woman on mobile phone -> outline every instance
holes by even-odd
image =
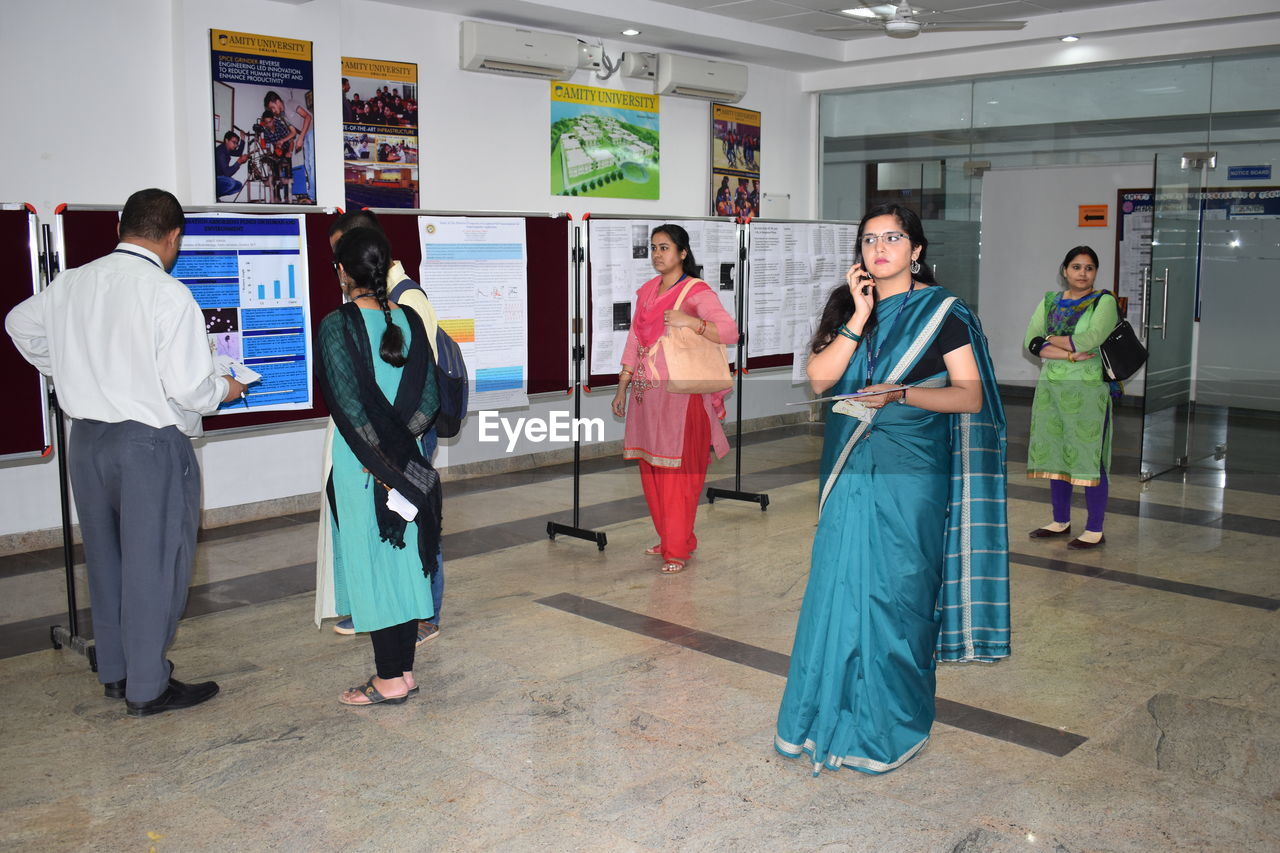
[[[928,244],[917,214],[896,204],[872,207],[858,227],[856,261],[827,303],[814,338],[807,373],[816,394],[878,393],[832,404],[826,418],[818,525],[775,740],[775,748],[786,756],[812,755],[814,772],[848,766],[869,773],[884,773],[901,765],[925,746],[934,717],[935,659],[993,661],[1009,655],[1007,531],[1005,524],[1005,423],[986,342],[978,320],[964,303],[936,284],[924,258]]]

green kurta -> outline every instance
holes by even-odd
[[[1027,467],[1027,477],[1066,480],[1076,485],[1095,486],[1101,482],[1101,470],[1109,470],[1111,459],[1111,400],[1109,384],[1102,376],[1102,359],[1097,357],[1077,362],[1057,359],[1043,359],[1033,401]],[[1071,336],[1077,352],[1095,352],[1118,323],[1117,302],[1111,294],[1103,294],[1080,317]],[[1029,324],[1024,341],[1025,348],[1036,336],[1048,336],[1046,302],[1051,306],[1063,296],[1052,292],[1039,302]]]

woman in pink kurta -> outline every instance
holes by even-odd
[[[736,343],[739,331],[732,317],[724,310],[715,291],[696,275],[698,271],[684,227],[665,223],[651,233],[650,258],[658,275],[639,288],[613,405],[615,415],[626,418],[623,459],[638,459],[644,493],[660,541],[645,552],[663,557],[662,573],[680,573],[698,544],[693,529],[711,448],[722,458],[729,448],[721,422],[725,414],[723,400],[727,392],[711,394],[679,394],[667,392],[661,379],[666,370],[659,353],[656,365],[652,351],[667,327],[689,327],[717,344]],[[674,304],[692,280],[678,310]],[[628,394],[634,402],[628,407]]]

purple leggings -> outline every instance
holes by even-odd
[[[1102,469],[1099,485],[1084,487],[1087,515],[1085,530],[1102,533],[1105,512],[1108,499],[1108,480],[1106,471]],[[1055,479],[1050,481],[1051,497],[1054,521],[1058,523],[1066,523],[1070,521],[1070,507],[1073,487],[1069,481]]]

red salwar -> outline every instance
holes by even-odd
[[[663,560],[687,561],[698,545],[694,531],[697,510],[705,479],[710,455],[711,433],[709,421],[701,395],[689,395],[683,427],[683,448],[679,467],[659,467],[641,459],[639,465],[643,490],[655,528],[659,536]]]

